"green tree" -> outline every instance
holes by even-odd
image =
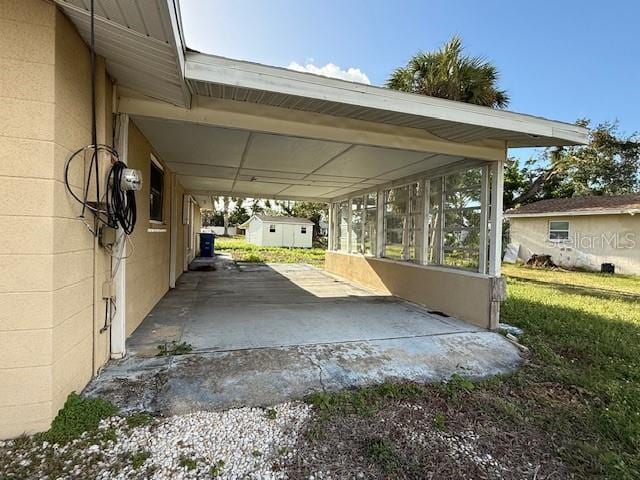
[[[253,201],[250,207],[250,211],[252,215],[260,214],[264,213],[265,209],[260,203],[260,199],[253,199]]]
[[[516,160],[512,159],[507,163],[505,171],[505,193],[504,200],[505,208],[509,208],[543,199],[591,195],[618,195],[640,192],[640,136],[637,132],[630,135],[621,133],[617,122],[604,122],[589,130],[589,144],[583,145],[546,149],[540,158],[528,160],[521,168]],[[591,121],[582,119],[575,123],[589,128]]]
[[[328,204],[319,202],[309,202],[297,201],[290,210],[292,215],[297,217],[306,218],[314,222],[313,235],[315,239],[320,235],[320,221],[328,217]]]
[[[505,108],[509,102],[509,97],[506,91],[499,89],[497,84],[499,75],[496,67],[482,57],[464,55],[464,50],[461,39],[455,35],[437,51],[429,52],[419,52],[410,59],[406,66],[397,68],[386,82],[386,86],[391,89],[437,97],[496,108]]]
[[[229,220],[230,225],[239,225],[247,221],[250,217],[250,216],[247,210],[243,205],[243,201],[238,201],[230,215]]]

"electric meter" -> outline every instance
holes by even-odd
[[[126,168],[122,170],[120,185],[121,191],[137,191],[141,190],[142,186],[142,175],[140,170],[134,169]]]

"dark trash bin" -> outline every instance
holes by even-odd
[[[200,233],[200,257],[213,257],[214,251],[215,235],[212,233]]]
[[[601,266],[601,273],[615,274],[615,265],[611,263],[602,263]]]

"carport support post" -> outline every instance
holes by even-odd
[[[115,296],[115,311],[111,323],[110,335],[111,345],[110,352],[111,358],[123,358],[126,352],[125,346],[126,336],[126,262],[127,251],[126,244],[126,236],[120,227],[117,231],[117,236],[111,263],[112,275],[112,281],[114,282]],[[128,148],[128,138],[129,118],[127,114],[118,114],[116,121],[116,132],[115,145],[118,152],[120,160],[127,164]]]
[[[479,255],[479,273],[486,274],[488,264],[487,260],[488,250],[488,246],[487,242],[488,238],[488,226],[490,202],[490,170],[488,165],[482,166],[481,189],[481,196],[480,200],[481,204],[480,231],[479,246],[480,250]]]
[[[174,172],[171,176],[171,193],[170,228],[170,264],[169,287],[173,289],[176,283],[176,272],[177,250],[177,237],[178,197],[176,194],[177,188],[177,177]]]
[[[327,233],[328,237],[328,250],[333,252],[334,248],[334,224],[335,220],[334,215],[334,203],[329,201],[328,208],[328,229]]]
[[[492,164],[491,169],[492,174],[491,189],[491,229],[489,259],[489,275],[499,277],[501,273],[502,241],[502,221],[503,199],[504,177],[504,162],[500,161]]]
[[[384,203],[385,199],[384,194],[384,190],[378,190],[377,195],[377,222],[376,235],[377,239],[376,244],[376,257],[381,258],[385,255],[385,245],[384,222]]]

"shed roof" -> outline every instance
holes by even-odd
[[[310,225],[314,225],[314,222],[306,218],[299,217],[285,216],[272,216],[259,214],[255,214],[248,220],[240,226],[248,225],[254,218],[260,220],[265,223],[286,224],[295,224]]]
[[[565,198],[549,199],[536,202],[513,209],[507,210],[504,216],[511,217],[578,215],[617,214],[631,214],[640,213],[640,194],[627,194],[629,195],[609,196],[588,196]]]

